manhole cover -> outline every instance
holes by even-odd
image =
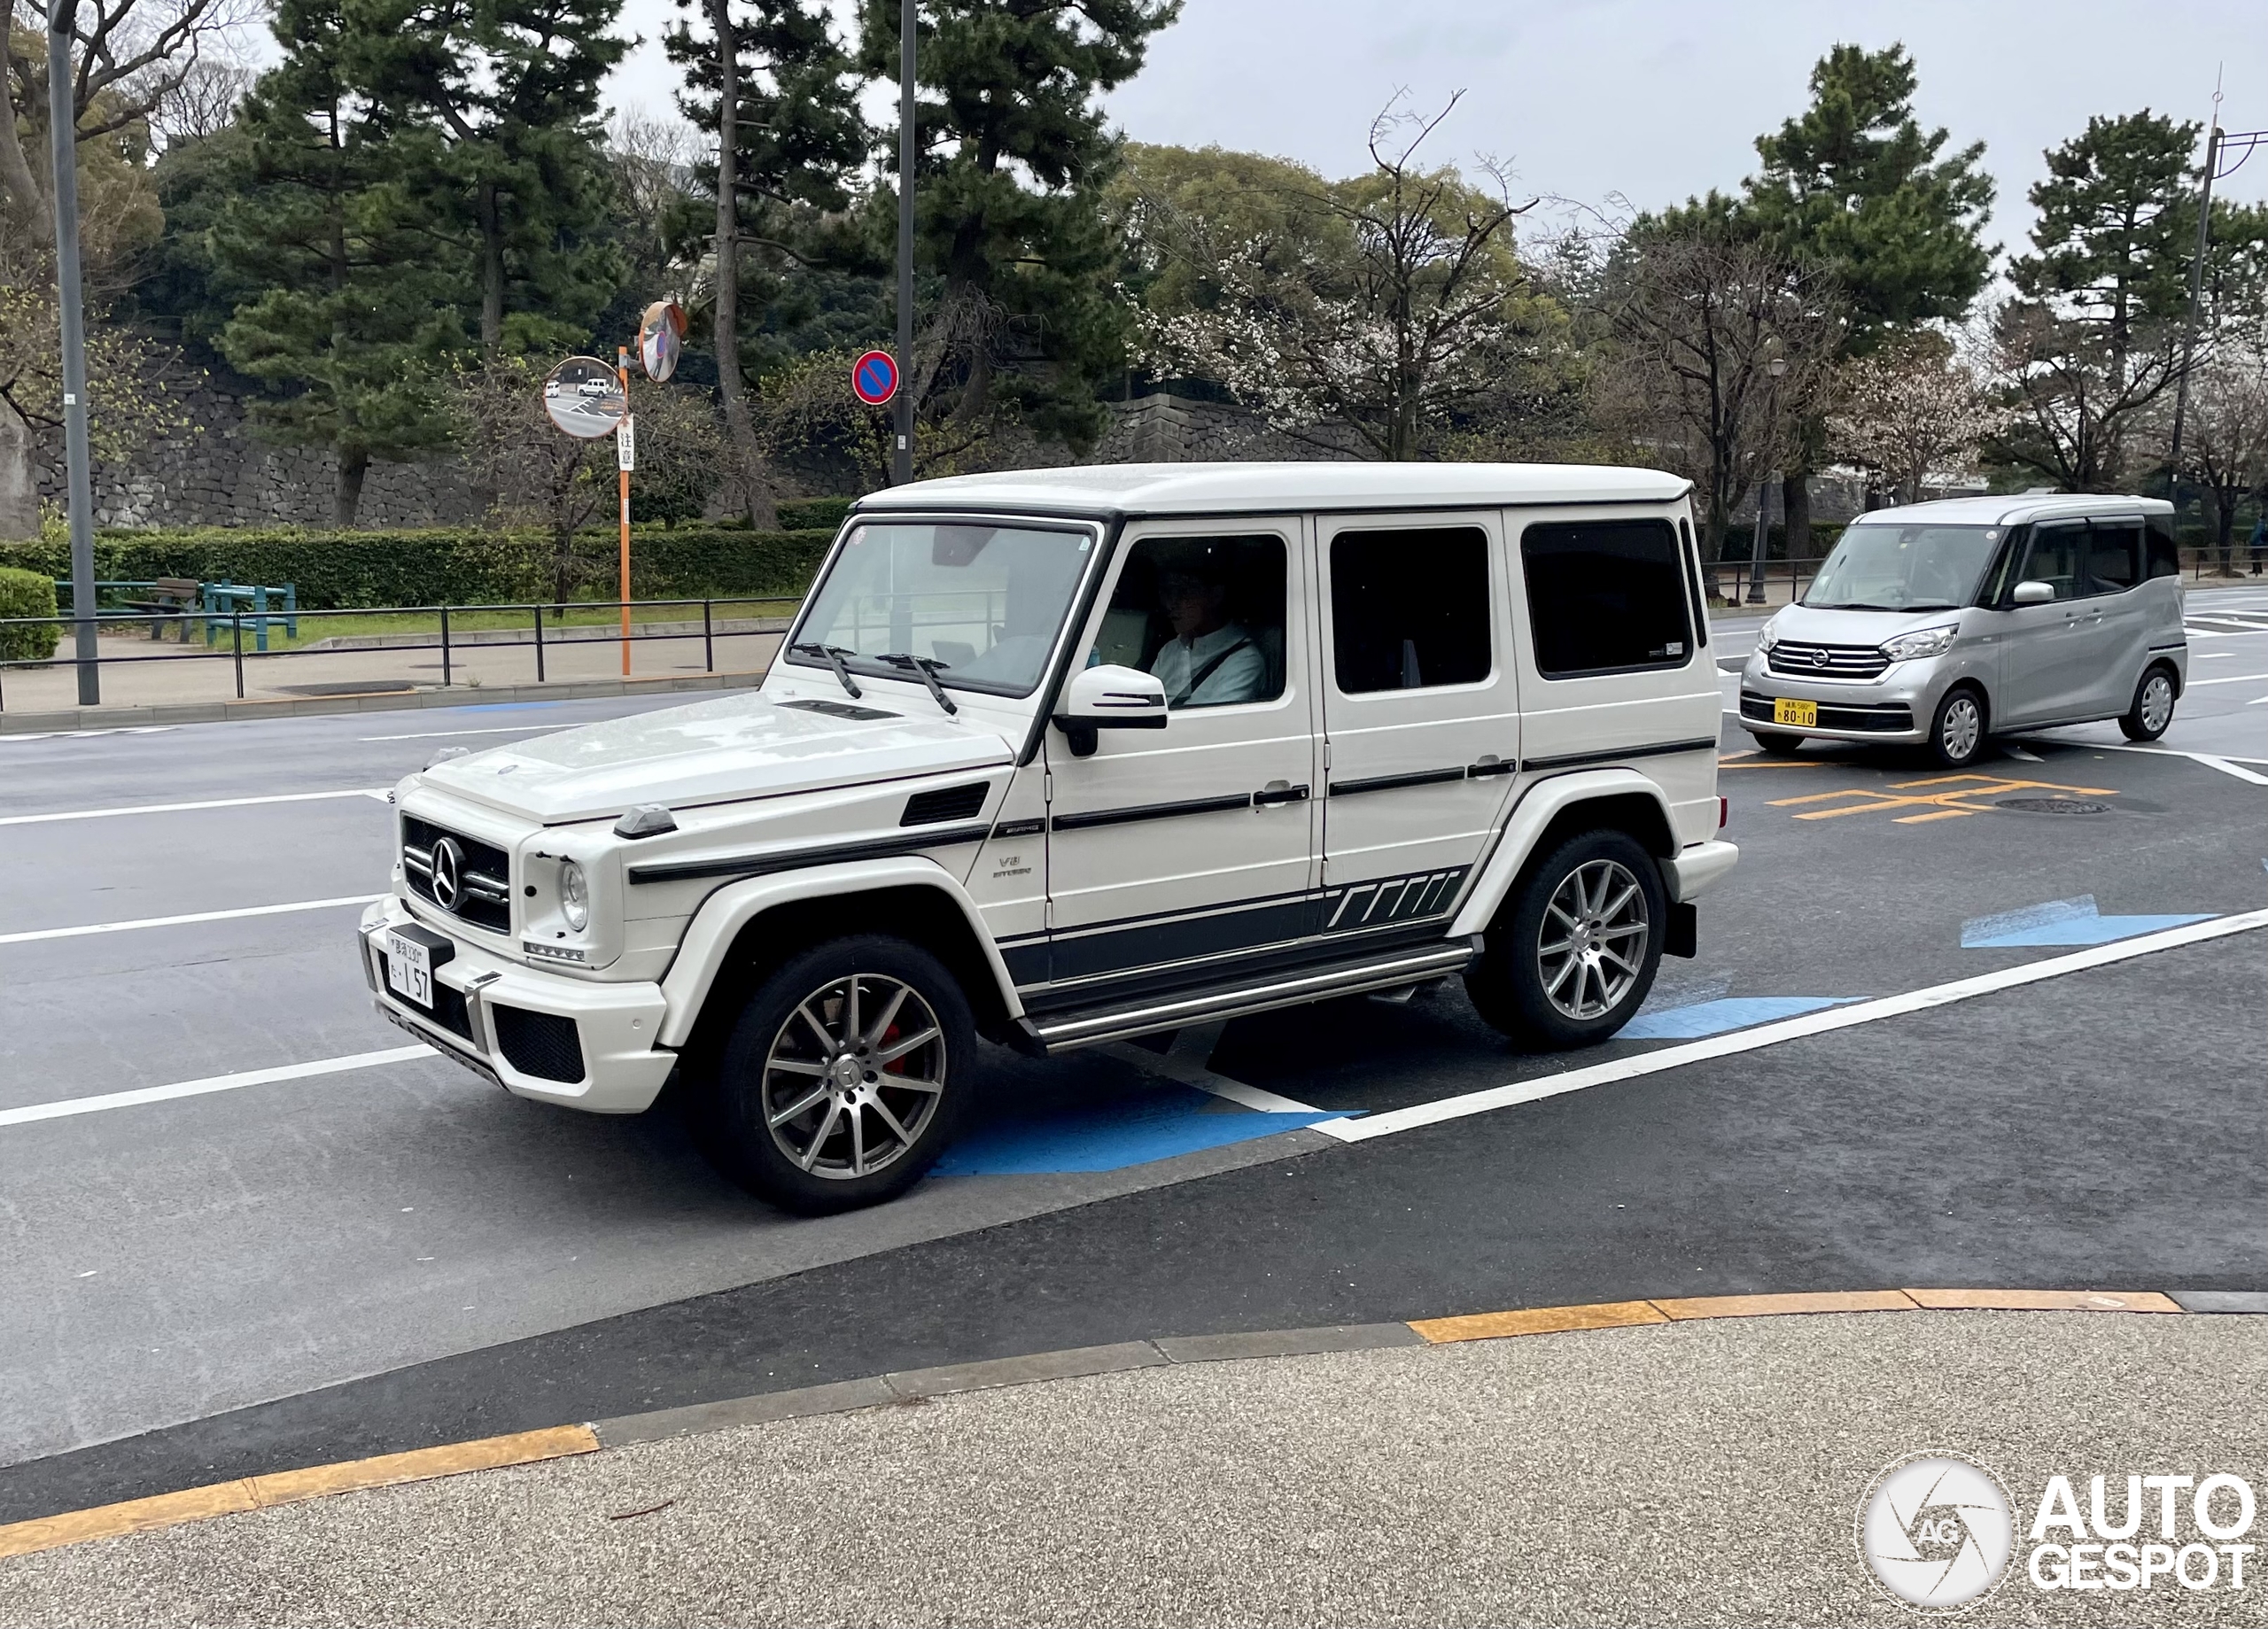
[[[2055,815],[2093,815],[2110,811],[2110,806],[2102,803],[2070,798],[2028,796],[2001,799],[1996,802],[1995,807],[2025,812]]]
[[[383,694],[397,694],[416,690],[416,682],[407,679],[372,679],[361,681],[349,681],[273,687],[276,690],[284,694],[312,697],[333,697]]]

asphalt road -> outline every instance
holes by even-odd
[[[2224,938],[1970,1001],[1348,1146],[1189,1087],[1197,1056],[1155,1059],[1133,1048],[1037,1064],[995,1054],[984,1114],[938,1175],[892,1207],[814,1222],[773,1214],[710,1174],[670,1115],[600,1120],[515,1101],[446,1062],[423,1058],[25,1122],[8,1111],[398,1048],[405,1038],[371,1013],[346,942],[353,905],[54,937],[57,929],[366,896],[385,883],[387,811],[368,796],[431,754],[653,705],[618,700],[1,741],[0,904],[6,1053],[0,1073],[0,1521],[229,1474],[908,1366],[1142,1336],[1327,1323],[1618,1297],[1946,1283],[2268,1288],[2259,1004],[2268,934]],[[1704,909],[1701,957],[1667,965],[1638,1037],[1569,1059],[1515,1054],[1449,986],[1402,1007],[1357,1001],[1231,1024],[1209,1054],[1214,1073],[1326,1111],[1377,1113],[1679,1044],[1681,1036],[2070,954],[2054,944],[1963,945],[2025,923],[2230,914],[2262,906],[2268,839],[2267,595],[2240,590],[2193,599],[2194,687],[2160,750],[2132,751],[2107,726],[2034,740],[1953,786],[1908,755],[1835,748],[1767,764],[1728,729],[1725,780],[1744,865]],[[2046,815],[2000,807],[2011,796],[2095,803],[2100,812]],[[229,806],[43,821],[23,817],[212,802]],[[1714,654],[1737,657],[1754,627],[1730,624]]]

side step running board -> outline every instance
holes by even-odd
[[[1431,981],[1464,968],[1478,950],[1472,941],[1459,940],[1437,947],[1385,958],[1335,966],[1247,986],[1189,994],[1150,1005],[1020,1021],[1041,1051],[1052,1055],[1083,1047],[1196,1024],[1216,1021],[1286,1006]]]

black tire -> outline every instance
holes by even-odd
[[[1638,1011],[1655,979],[1667,923],[1668,905],[1657,862],[1635,839],[1619,829],[1595,829],[1569,838],[1528,867],[1485,935],[1483,954],[1464,974],[1467,990],[1482,1019],[1526,1046],[1558,1051],[1607,1040]],[[1623,950],[1588,958],[1593,966],[1614,976],[1569,969],[1567,963],[1587,959],[1579,950],[1553,954],[1552,945],[1576,943],[1577,936],[1551,906],[1572,882],[1597,903],[1612,904],[1625,884],[1635,884],[1635,919],[1611,909],[1603,912],[1606,932],[1585,942],[1611,940]],[[1614,889],[1602,900],[1579,875],[1611,880]],[[1568,999],[1570,977],[1576,990],[1596,994],[1600,1010],[1585,1012],[1582,997]],[[1635,970],[1610,966],[1611,960],[1628,961],[1631,943],[1638,944]],[[1633,919],[1642,926],[1637,934],[1621,932]],[[1555,1000],[1550,968],[1562,980]]]
[[[1937,764],[1953,770],[1969,767],[1980,758],[1989,743],[1989,710],[1984,694],[1973,686],[1961,683],[1949,689],[1935,709],[1930,727],[1929,749]]]
[[[1759,751],[1771,756],[1792,756],[1799,750],[1806,738],[1797,733],[1751,730],[1750,733]]]
[[[723,1047],[695,1121],[705,1153],[726,1175],[773,1206],[804,1214],[822,1214],[887,1201],[916,1183],[949,1144],[971,1086],[975,1060],[973,1021],[967,997],[948,968],[926,949],[893,936],[863,935],[830,941],[796,955],[767,978],[750,997]],[[851,1030],[852,989],[859,1005],[853,1046],[827,1029]],[[893,1058],[910,1040],[897,1015],[916,1008],[912,1048]],[[805,1107],[774,1129],[772,1116],[805,1098]],[[891,1084],[893,1075],[936,1086],[935,1091]]]
[[[2172,670],[2162,663],[2148,668],[2139,682],[2132,706],[2117,722],[2127,740],[2139,742],[2153,741],[2161,738],[2171,723],[2179,686]]]

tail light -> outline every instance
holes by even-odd
[[[1728,823],[1728,798],[1721,795],[1718,797],[1719,811],[1718,829],[1724,829]]]

